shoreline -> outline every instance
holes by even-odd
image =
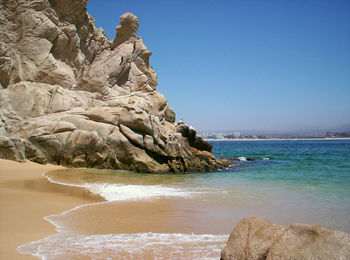
[[[314,140],[318,141],[325,140],[350,140],[350,137],[346,138],[275,138],[257,139],[250,139],[246,138],[242,139],[230,139],[226,138],[220,139],[203,139],[206,141],[245,141],[298,141],[296,140],[305,141]]]
[[[100,236],[113,237],[120,242],[120,246],[128,247],[137,257],[137,252],[133,251],[133,243],[128,243],[118,240],[124,237],[135,239],[136,245],[141,246],[150,235],[152,241],[158,244],[151,253],[146,245],[140,255],[141,259],[152,259],[161,252],[164,256],[175,257],[192,256],[196,251],[192,251],[192,245],[198,246],[197,241],[202,240],[202,251],[216,258],[227,241],[229,231],[238,220],[231,217],[231,213],[225,217],[219,216],[211,220],[217,224],[208,225],[207,220],[193,212],[193,207],[199,207],[204,210],[209,207],[205,201],[197,206],[197,202],[185,197],[175,198],[168,197],[144,200],[109,201],[100,196],[90,192],[87,188],[53,183],[43,175],[49,171],[69,170],[69,168],[52,165],[42,165],[27,161],[23,163],[0,159],[0,244],[0,259],[36,259],[40,256],[46,257],[39,252],[28,250],[28,246],[35,245],[51,239],[58,239],[55,243],[62,245],[71,239],[77,239],[81,237],[88,239],[93,239]],[[179,243],[187,248],[178,252],[168,251],[163,246],[163,239],[169,239],[169,243],[173,243],[178,236],[186,240]],[[83,257],[88,255],[67,252],[66,259]],[[122,249],[118,254],[128,259],[131,256],[127,250]],[[221,204],[214,203],[210,207],[221,209]],[[110,256],[107,249],[105,257]],[[96,243],[104,243],[97,240]]]
[[[38,240],[57,233],[55,226],[48,222],[45,217],[65,211],[83,204],[86,204],[104,200],[100,197],[92,195],[84,188],[66,186],[52,183],[42,176],[45,172],[65,168],[61,166],[51,165],[42,165],[27,161],[23,163],[8,160],[0,159],[0,241],[0,259],[17,259],[22,260],[39,258],[29,255],[19,253],[16,249],[18,246]]]

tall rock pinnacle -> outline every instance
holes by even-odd
[[[112,47],[113,48],[126,41],[135,41],[137,38],[137,33],[139,25],[138,17],[131,13],[126,13],[121,16],[120,17],[120,25],[116,27],[117,32],[116,34],[116,38],[113,40]]]

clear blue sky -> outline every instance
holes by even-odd
[[[236,129],[271,130],[327,129],[350,123],[350,0],[343,0],[287,0],[251,0],[178,0],[138,1],[106,0],[90,0],[87,6],[88,11],[96,20],[96,27],[102,27],[111,40],[115,37],[115,28],[119,23],[119,16],[126,12],[131,12],[138,16],[140,22],[139,33],[148,49],[153,52],[150,62],[159,78],[158,90],[164,95],[177,114],[177,120],[182,119],[199,130],[232,130]]]

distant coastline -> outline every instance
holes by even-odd
[[[206,141],[285,141],[292,140],[290,141],[301,140],[350,140],[350,137],[338,138],[323,138],[319,137],[321,138],[275,138],[255,139],[251,138],[233,139],[226,138],[220,139],[203,139]]]

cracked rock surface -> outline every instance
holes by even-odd
[[[40,163],[52,163],[66,166],[122,169],[143,172],[190,172],[213,171],[227,166],[227,161],[216,159],[211,153],[211,145],[199,137],[194,130],[183,123],[175,124],[175,113],[169,106],[165,97],[156,90],[157,76],[148,61],[152,53],[145,46],[141,37],[137,37],[139,22],[135,15],[128,13],[121,15],[115,39],[111,41],[104,34],[102,28],[96,29],[93,18],[86,11],[86,0],[5,0],[0,3],[0,158],[22,161],[29,160]]]

